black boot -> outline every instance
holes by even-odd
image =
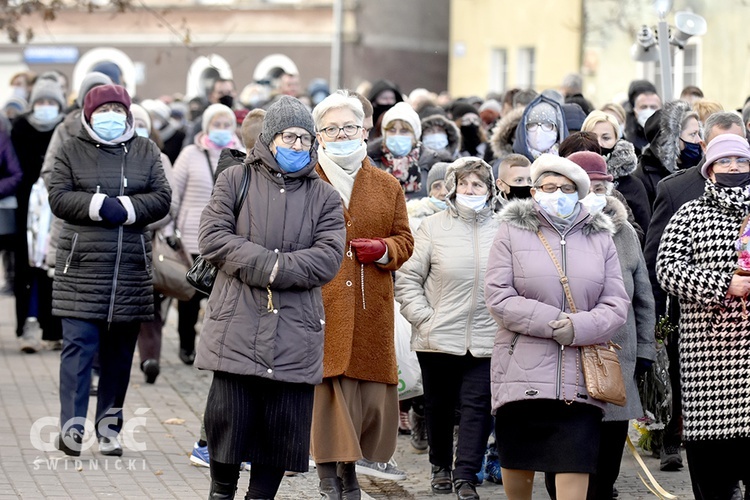
[[[336,477],[337,478],[327,478],[321,479],[319,485],[319,489],[321,496],[321,500],[342,500],[342,487],[341,483],[340,478]]]
[[[480,498],[476,491],[476,487],[473,482],[466,480],[457,479],[455,482],[455,489],[458,500],[479,500]]]
[[[234,499],[237,487],[237,482],[231,483],[224,483],[212,480],[211,482],[209,495],[208,500],[232,500]]]
[[[342,485],[342,500],[361,500],[361,490],[357,478],[355,466],[355,463],[351,462],[346,463],[341,462],[337,464],[337,475],[340,477]]]

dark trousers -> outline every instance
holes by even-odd
[[[63,347],[61,355],[60,373],[61,430],[65,432],[72,427],[83,433],[88,407],[92,364],[98,350],[100,363],[100,376],[96,414],[96,436],[116,436],[121,430],[123,421],[122,408],[127,390],[134,351],[140,323],[113,323],[109,325],[103,321],[91,321],[72,318],[63,318]]]
[[[685,449],[695,500],[728,500],[732,498],[740,480],[750,478],[750,462],[747,458],[748,449],[750,449],[750,438],[701,441],[685,441]]]
[[[469,354],[462,356],[439,353],[417,352],[422,374],[424,392],[425,414],[429,447],[429,460],[431,464],[449,468],[453,466],[453,432],[456,407],[460,413],[458,440],[453,478],[476,482],[476,474],[480,471],[489,435],[492,428],[490,380],[490,358],[476,358]]]
[[[162,338],[163,320],[161,312],[161,308],[164,297],[159,292],[154,292],[154,321],[146,322],[141,323],[138,338],[138,347],[141,363],[149,359],[160,360]]]
[[[196,335],[195,326],[197,322],[200,310],[201,300],[206,297],[202,293],[198,292],[188,301],[178,301],[178,331],[180,343],[180,348],[190,353],[195,350],[195,339]],[[193,254],[192,258],[194,261],[198,254]]]

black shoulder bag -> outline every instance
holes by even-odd
[[[191,267],[186,274],[187,281],[200,292],[206,295],[210,295],[212,289],[219,269],[216,266],[204,259],[202,255],[198,255],[194,261]],[[235,222],[246,197],[249,184],[249,165],[242,164],[243,174],[241,183],[237,193],[234,210]]]

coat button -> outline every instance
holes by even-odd
[[[281,188],[283,189],[280,189],[280,193],[285,193],[285,189]]]
[[[349,280],[346,281],[346,286],[352,287],[350,286],[352,286],[352,282]]]
[[[273,370],[269,368],[268,370],[267,368],[267,373],[269,373],[269,374],[273,373]]]
[[[275,175],[279,178],[283,175],[280,173],[278,173]]]
[[[352,223],[351,221],[347,221],[347,227],[351,227]]]
[[[278,309],[274,309],[273,312],[274,314],[278,314]]]
[[[275,254],[276,253],[279,253],[279,249],[274,249]]]

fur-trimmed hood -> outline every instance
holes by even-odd
[[[495,217],[499,222],[506,222],[512,226],[524,230],[532,232],[538,231],[542,223],[541,207],[532,199],[517,199],[508,203]],[[587,235],[599,232],[608,232],[611,234],[615,234],[615,227],[609,216],[601,212],[595,214],[591,214],[582,206],[580,212],[574,224],[576,224],[583,219],[585,219],[582,229],[583,234]]]
[[[513,153],[513,144],[516,128],[520,122],[524,112],[523,106],[513,109],[497,122],[494,128],[489,142],[495,159],[501,159]]]
[[[461,142],[460,130],[454,122],[446,117],[438,114],[434,114],[426,117],[421,122],[421,126],[423,131],[430,127],[437,126],[443,128],[446,132],[448,140],[448,147],[446,148],[450,153],[454,155],[458,152]]]
[[[606,159],[608,173],[616,179],[632,174],[636,170],[638,163],[638,159],[635,153],[635,149],[632,143],[624,139],[620,139],[616,143],[612,152]]]
[[[666,103],[661,111],[660,126],[659,132],[650,146],[653,152],[667,170],[674,172],[680,168],[678,161],[680,154],[680,135],[683,121],[687,113],[691,112],[691,107],[689,103],[678,100]]]
[[[527,116],[541,103],[548,103],[554,110],[556,115],[555,122],[558,136],[555,144],[559,145],[568,135],[568,130],[563,109],[559,103],[541,94],[529,103],[524,110],[523,115],[519,123],[523,126],[517,126],[515,130],[515,135],[513,143],[513,152],[524,155],[532,162],[536,159],[530,149],[527,140],[527,133],[525,125],[527,120]]]
[[[620,200],[612,196],[606,196],[606,204],[602,211],[602,212],[609,217],[613,225],[614,233],[619,233],[625,223],[628,219],[627,209]]]

